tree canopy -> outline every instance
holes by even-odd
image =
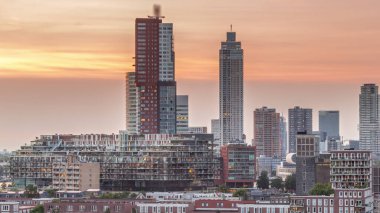
[[[291,192],[296,190],[296,175],[294,174],[291,175],[286,177],[285,182],[285,188],[286,190]]]
[[[309,194],[312,195],[323,195],[328,196],[332,194],[334,194],[334,190],[332,189],[331,185],[327,183],[325,184],[318,183],[310,190]]]
[[[257,182],[257,187],[261,189],[268,189],[269,187],[269,183],[268,172],[266,171],[262,171]]]
[[[276,178],[272,180],[271,181],[271,188],[283,189],[284,185],[282,179],[280,178]]]

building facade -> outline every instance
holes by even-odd
[[[188,96],[186,95],[177,95],[176,105],[176,109],[177,119],[176,117],[177,126],[176,130],[178,134],[187,133],[189,132],[189,109]]]
[[[256,154],[260,156],[260,155],[264,155],[270,157],[281,158],[282,154],[282,145],[280,139],[280,114],[274,109],[264,107],[254,110],[254,140],[256,148]]]
[[[220,124],[220,120],[218,119],[212,119],[211,122],[211,132],[214,136],[214,141],[216,156],[220,157],[221,140]]]
[[[189,127],[189,129],[188,133],[195,134],[207,134],[207,127]]]
[[[339,128],[340,130],[339,119],[339,111],[333,111],[329,110],[331,111],[319,111],[319,127],[320,137],[321,141],[328,141],[333,139],[335,140],[339,140],[340,138],[340,133]]]
[[[364,84],[361,88],[361,92],[359,96],[359,127],[360,149],[363,150],[372,150],[372,152],[376,154],[380,153],[379,140],[379,130],[380,126],[379,119],[379,101],[378,86],[374,84]]]
[[[138,91],[135,82],[135,72],[128,72],[126,75],[126,129],[129,133],[130,134],[138,134],[139,132],[139,125],[140,127],[139,120],[140,122],[139,113],[139,104]]]
[[[288,109],[288,114],[289,132],[288,130],[289,138],[289,143],[288,152],[291,153],[295,153],[296,151],[296,137],[299,132],[306,132],[306,134],[312,134],[312,109],[305,109],[297,106],[292,109]]]
[[[244,144],[230,144],[226,145],[223,145],[221,149],[221,153],[223,168],[223,172],[222,179],[226,186],[231,187],[252,187],[255,180],[255,164],[256,160],[255,155],[255,147]]]
[[[163,23],[160,15],[159,9],[155,9],[155,15],[148,18],[137,18],[135,24],[135,80],[138,92],[139,113],[140,117],[139,123],[140,125],[139,131],[143,134],[158,134],[156,133],[172,134],[176,133],[176,89],[174,60],[175,60],[173,41],[173,23]]]
[[[280,116],[280,143],[282,147],[281,153],[282,157],[281,155],[282,160],[285,160],[286,158],[288,146],[288,142],[287,125],[286,118],[284,116]]]
[[[241,49],[241,42],[236,41],[236,32],[227,32],[227,40],[221,43],[221,48],[219,51],[219,114],[221,130],[221,144],[224,145],[233,142],[239,142],[243,140],[243,49]]]

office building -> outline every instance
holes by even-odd
[[[379,139],[379,127],[380,129],[379,120],[379,101],[378,86],[374,84],[364,84],[361,88],[361,92],[359,96],[359,126],[360,148],[362,150],[371,150],[375,154],[380,154]]]
[[[340,127],[339,122],[339,111],[319,111],[319,131],[321,135],[320,136],[321,141],[327,141],[332,139],[337,140],[341,139],[340,138],[340,134],[339,127]]]
[[[224,144],[236,142],[241,142],[243,139],[243,49],[241,49],[241,42],[236,41],[236,32],[227,32],[227,39],[225,42],[221,42],[221,48],[219,51],[219,114],[221,129],[221,144]]]
[[[135,25],[135,59],[136,85],[138,90],[139,104],[140,126],[139,131],[143,134],[152,134],[163,133],[172,134],[176,133],[176,87],[174,61],[173,34],[173,24],[169,23],[162,23],[162,17],[160,14],[160,9],[155,7],[155,15],[148,18],[137,18]]]
[[[135,82],[135,72],[128,72],[126,75],[126,130],[127,130],[129,134],[138,134],[139,132],[139,120],[140,122],[139,113],[139,104],[138,91]]]
[[[295,153],[296,151],[296,135],[300,132],[306,132],[306,134],[312,134],[312,109],[305,109],[298,106],[288,110],[288,114],[289,132],[288,130],[289,138],[289,142],[288,153]]]
[[[195,134],[207,134],[207,127],[189,127],[189,129],[188,133]]]
[[[221,151],[221,155],[223,163],[223,171],[222,180],[227,187],[237,188],[235,187],[252,187],[255,180],[255,164],[256,160],[255,155],[255,147],[244,144],[228,144],[222,146]]]
[[[189,129],[188,123],[189,125],[189,111],[188,96],[186,95],[177,95],[176,106],[176,112],[177,116],[176,120],[177,124],[176,130],[178,134],[186,133],[189,131],[188,127]]]
[[[264,155],[270,157],[274,157],[281,158],[282,154],[282,145],[280,139],[280,114],[274,109],[264,107],[254,110],[254,140],[256,148],[257,155]]]

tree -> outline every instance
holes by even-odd
[[[39,197],[39,193],[38,192],[37,187],[31,184],[27,186],[26,186],[25,190],[24,195],[26,198],[37,198]]]
[[[284,185],[282,179],[280,178],[275,178],[277,179],[273,179],[271,182],[271,188],[276,188],[280,190],[281,189],[283,189]]]
[[[294,192],[296,189],[296,175],[294,174],[291,175],[286,177],[285,182],[285,189],[289,192]]]
[[[48,195],[50,198],[54,198],[56,196],[56,192],[59,190],[53,189],[48,189],[46,190],[45,190]]]
[[[234,197],[239,197],[243,200],[247,200],[248,198],[247,190],[245,189],[240,189],[236,190],[233,194]]]
[[[44,209],[43,205],[38,205],[30,211],[32,212],[30,213],[44,213]]]
[[[331,187],[331,185],[326,183],[326,184],[317,183],[310,191],[309,194],[312,195],[323,195],[328,196],[332,194],[334,194],[334,190]]]
[[[4,190],[6,187],[7,186],[5,182],[4,182],[1,184],[1,188]]]
[[[269,183],[268,172],[266,171],[262,171],[257,182],[257,187],[261,189],[268,189],[269,187]]]

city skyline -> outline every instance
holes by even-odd
[[[63,3],[47,4],[44,9],[34,7],[22,10],[23,6],[30,6],[45,1],[20,2],[8,3],[2,9],[6,12],[0,17],[6,24],[0,28],[4,37],[0,63],[1,89],[0,96],[4,102],[15,100],[15,103],[4,103],[0,109],[2,120],[0,126],[3,134],[0,139],[3,145],[15,148],[41,134],[80,132],[116,132],[120,129],[124,129],[125,123],[123,110],[124,96],[119,90],[123,83],[125,72],[133,70],[131,55],[135,54],[128,40],[134,39],[132,22],[126,17],[123,27],[112,25],[110,30],[105,29],[105,23],[115,23],[104,19],[101,27],[89,24],[88,17],[81,17],[74,13],[65,23],[58,19],[60,14],[55,15],[51,13],[59,8],[64,11],[74,6],[79,6],[76,12],[86,8],[99,10],[100,6],[93,3],[80,3],[68,2],[61,7]],[[248,121],[255,107],[266,106],[276,108],[281,113],[297,105],[315,110],[340,110],[342,119],[342,135],[348,138],[357,137],[358,107],[351,106],[351,110],[342,109],[346,104],[357,105],[358,87],[363,83],[369,83],[378,78],[376,60],[359,58],[355,61],[344,58],[334,63],[321,56],[321,64],[311,63],[300,70],[294,69],[293,74],[287,72],[286,66],[271,67],[280,62],[279,57],[268,57],[268,53],[278,53],[279,49],[270,51],[262,46],[268,45],[263,38],[249,37],[253,35],[265,35],[265,33],[255,34],[252,30],[264,30],[263,26],[244,28],[245,24],[239,22],[241,15],[235,15],[239,18],[230,20],[244,45],[247,64],[245,68],[246,88],[248,100],[245,104],[245,131],[248,141],[252,138],[252,121]],[[213,99],[217,100],[217,54],[218,45],[227,31],[230,23],[220,23],[214,20],[212,36],[200,31],[204,30],[204,26],[198,26],[194,32],[189,32],[202,15],[197,15],[192,22],[175,12],[178,3],[162,3],[164,15],[177,26],[174,32],[176,38],[177,66],[178,74],[179,94],[190,94],[190,126],[200,126],[209,125],[210,118],[217,118],[217,105],[213,104],[207,112],[199,112],[203,101],[210,99],[200,96],[213,93]],[[127,16],[142,17],[151,13],[152,3],[140,3],[128,1],[133,4],[120,9],[136,9]],[[288,96],[292,90],[297,91],[296,85],[288,88],[287,84],[309,86],[305,91],[280,103],[272,100],[279,96],[275,91],[285,92]],[[85,47],[88,43],[82,38],[95,32],[94,42],[93,49],[80,48],[69,50],[82,41]],[[190,61],[186,56],[191,53],[189,44],[199,43],[199,47],[209,47]],[[326,86],[330,88],[322,88],[317,97],[328,104],[315,104],[314,97],[305,95],[306,91]],[[101,36],[103,29],[105,34],[117,31],[127,35],[116,42]],[[313,11],[330,14],[329,10],[316,3],[303,3],[299,8],[316,6]],[[306,33],[299,35],[306,40],[320,38],[326,39],[331,42],[338,42],[339,38],[326,38],[319,34],[315,37]],[[108,54],[110,46],[124,44],[128,48]],[[300,41],[289,46],[296,49],[303,45],[304,51],[314,49]],[[272,3],[258,2],[258,5],[250,5],[253,9],[258,8],[267,9]],[[272,38],[277,32],[266,31],[269,41],[280,43],[284,42]],[[16,142],[10,141],[12,134],[21,131],[22,139],[18,138]],[[370,56],[376,58],[376,39],[370,39],[374,48]],[[348,75],[340,75],[346,63],[354,70],[346,70]],[[226,11],[226,3],[222,2],[214,10]],[[337,96],[345,94],[336,101],[340,104],[329,103],[329,99],[333,99],[333,95]],[[61,28],[53,28],[53,23],[42,15],[50,16]],[[113,92],[112,96],[105,99],[113,103],[112,107],[100,103]],[[285,50],[280,56],[299,58]],[[327,67],[331,67],[321,79],[318,73]],[[374,13],[369,9],[368,16],[360,13],[360,17],[371,18]],[[357,79],[349,74],[359,74],[366,73],[364,77]],[[265,55],[267,59],[278,59],[263,64],[262,60]],[[75,124],[71,123],[75,117],[84,119]],[[347,15],[351,14],[350,8],[339,12]],[[212,87],[206,94],[198,93],[208,87]],[[98,102],[84,99],[98,96]],[[364,33],[357,36],[362,40],[369,35]],[[63,34],[70,38],[60,43]],[[42,9],[41,15],[28,19]],[[318,56],[316,47],[316,52],[310,54],[310,58]],[[352,54],[361,53],[356,46]],[[106,114],[95,118],[87,118],[97,114]],[[341,4],[337,1],[330,6],[337,7]],[[363,27],[369,27],[374,23],[369,21]],[[348,2],[362,8],[363,4]],[[205,19],[207,27],[212,20]],[[14,36],[14,32],[20,33],[24,36]],[[101,123],[97,125],[88,123],[95,121]],[[110,10],[120,10],[109,5]],[[81,114],[87,109],[92,113]],[[114,22],[120,24],[123,17]],[[338,23],[339,19],[332,19],[333,23]],[[376,36],[378,32],[374,30],[371,35]],[[295,68],[302,63],[293,63]],[[115,114],[119,114],[119,119],[115,120]],[[66,112],[68,116],[64,117],[61,112]],[[302,23],[300,29],[307,29]],[[273,72],[265,72],[265,70],[278,70]],[[319,21],[309,16],[309,20]],[[284,31],[296,32],[288,28]],[[309,68],[315,72],[306,72]],[[283,2],[278,7],[284,8]],[[313,45],[320,44],[314,40]],[[109,120],[104,118],[111,114]],[[274,87],[269,90],[264,90],[269,87]],[[289,16],[292,20],[297,17]],[[349,38],[346,42],[354,41]],[[289,42],[294,41],[292,36]],[[319,71],[320,66],[325,67]],[[358,17],[348,16],[353,19]],[[264,92],[260,97],[259,92]],[[328,45],[322,47],[334,47]],[[286,87],[285,91],[280,87]]]

